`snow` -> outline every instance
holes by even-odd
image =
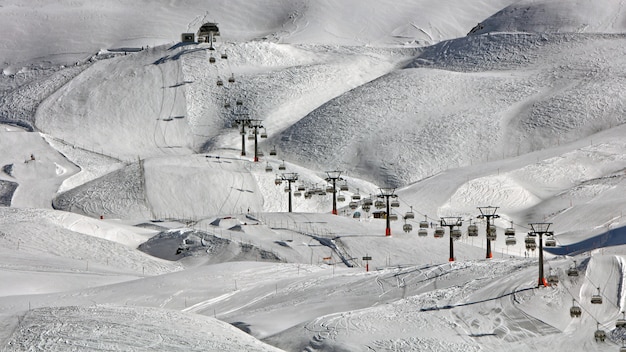
[[[88,2],[5,1],[0,7],[0,67],[0,271],[0,341],[3,351],[129,350],[162,351],[445,351],[618,350],[625,333],[614,325],[625,309],[624,199],[626,168],[624,4],[622,0],[592,1],[489,0],[473,1],[289,1],[285,0]],[[297,185],[326,188],[327,170],[340,170],[350,189],[333,216],[331,196],[294,197],[289,213],[285,183],[275,184],[282,171],[298,173]],[[538,252],[526,252],[524,237],[534,222],[550,222],[558,246],[545,248],[545,276],[558,275],[559,284],[538,288]],[[375,198],[381,187],[394,187],[401,207],[391,209],[401,220],[391,222],[391,236],[385,236],[385,221],[372,216],[375,209],[349,208],[352,194]],[[421,220],[437,225],[441,217],[461,217],[463,236],[454,242],[454,261],[450,261],[449,234],[440,239],[416,235]],[[253,142],[245,137],[247,155],[241,155],[242,134],[233,121],[244,116],[261,120],[269,139],[259,139],[260,162],[254,162]],[[195,32],[204,22],[217,22],[221,30],[213,51],[206,43],[178,43],[182,32]],[[482,206],[498,206],[497,239],[491,243],[493,258],[486,259],[485,221],[476,218]],[[506,246],[503,228],[514,227],[518,244]],[[479,237],[469,237],[466,231],[470,221],[479,226]],[[592,334],[599,328],[607,332],[606,342],[596,342]],[[583,310],[580,319],[569,316],[573,302]],[[604,303],[592,305],[590,297],[600,293]],[[413,226],[413,232],[403,232],[405,222]],[[580,276],[566,274],[575,265]],[[416,219],[401,219],[410,210]]]

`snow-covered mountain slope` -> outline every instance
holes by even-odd
[[[624,193],[626,189],[623,10],[621,1],[501,1],[286,1],[88,2],[79,0],[55,2],[7,1],[0,8],[0,61],[0,207],[0,292],[0,341],[2,350],[154,350],[417,351],[494,351],[617,350],[626,333],[614,325],[624,309]],[[537,252],[525,249],[525,236],[533,222],[550,222],[558,244],[545,252],[544,276],[554,284],[538,288]],[[398,206],[390,209],[400,220],[390,222],[390,237],[378,207],[365,208],[363,199],[375,198],[384,186],[396,187]],[[221,34],[211,51],[207,43],[178,43],[181,32],[194,32],[207,21],[219,22]],[[260,162],[254,162],[253,140],[233,126],[236,118],[260,119],[269,138],[259,138]],[[327,170],[340,170],[349,188],[338,202],[338,215],[331,215],[332,197],[325,191]],[[486,221],[475,218],[486,205],[498,206],[497,239],[490,242],[492,258],[486,252]],[[442,217],[460,218],[462,236],[456,241],[432,236]],[[516,230],[516,245],[505,240],[504,227]],[[605,343],[593,340],[596,328],[608,333]],[[298,174],[290,195],[285,173]],[[468,236],[467,224],[478,224],[479,237]],[[570,316],[572,303],[583,310],[580,318]],[[416,235],[422,219],[427,225],[427,236]],[[602,296],[603,304],[591,303],[595,294]]]

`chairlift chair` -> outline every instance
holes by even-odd
[[[407,223],[406,222],[403,226],[403,231],[407,233],[411,232],[412,230],[412,225]]]
[[[555,274],[551,274],[547,277],[547,281],[549,285],[554,285],[558,284],[559,280],[557,275]]]
[[[425,219],[421,221],[420,221],[419,225],[420,229],[428,229],[429,227],[429,221],[428,223],[427,218],[425,215]]]
[[[284,192],[286,192],[286,193],[291,191],[291,189],[289,185],[288,185],[284,187]]]
[[[599,327],[599,322],[597,325],[597,329],[594,333],[594,337],[596,342],[604,342],[606,338],[606,332]]]
[[[230,108],[231,106],[230,102],[228,101],[227,100],[224,104],[224,108]]]
[[[385,203],[381,200],[377,200],[374,202],[374,206],[378,209],[381,209],[385,207]]]
[[[235,81],[235,79],[234,74],[230,74],[232,75],[228,78],[228,82],[230,83],[234,83]]]
[[[236,100],[236,105],[239,106],[243,105],[243,101],[239,99]]]
[[[400,205],[399,201],[397,199],[393,199],[390,203],[390,206],[393,207],[399,207]]]
[[[623,314],[622,318],[618,318],[616,321],[616,328],[626,328],[626,313],[624,312],[621,313]]]
[[[349,204],[349,208],[352,209],[356,209],[358,207],[358,203],[353,201],[352,200]]]
[[[545,247],[555,247],[556,245],[556,240],[551,236],[545,240]]]
[[[223,86],[223,81],[220,79],[218,79],[217,82],[217,86]]]
[[[301,184],[297,186],[297,190],[302,192],[306,190],[305,186],[302,184]]]
[[[598,293],[593,295],[592,295],[591,299],[591,303],[594,304],[602,304],[603,300],[600,292],[600,288],[598,286]]]
[[[272,166],[268,163],[270,162],[268,162],[265,168],[265,171],[268,172],[272,172],[273,170]]]
[[[515,236],[515,232],[514,228],[510,227],[505,229],[505,236]]]
[[[411,205],[411,210],[405,213],[404,218],[407,219],[414,219],[415,217],[415,216],[412,210],[412,206]]]
[[[512,246],[516,244],[516,240],[514,236],[507,236],[505,240],[505,244],[508,246]]]
[[[247,139],[249,140],[253,140],[255,139],[255,135],[252,131],[250,134],[249,132]]]
[[[209,57],[209,62],[211,63],[215,63],[216,61],[216,59],[212,56]]]
[[[361,198],[361,196],[358,191],[359,191],[357,188],[357,192],[352,195],[352,199],[356,201],[360,200]]]
[[[265,128],[263,128],[260,135],[261,138],[268,138],[268,136]]]
[[[366,212],[369,212],[371,208],[371,206],[366,204],[362,204],[361,208]]]
[[[580,317],[582,313],[582,311],[580,307],[576,305],[576,302],[574,298],[572,307],[570,309],[570,316],[573,317]]]
[[[342,202],[344,202],[346,199],[344,195],[343,194],[339,194],[337,197],[337,201]]]
[[[474,224],[470,224],[468,227],[468,236],[473,237],[477,237],[478,235],[478,226]]]
[[[275,185],[281,185],[282,183],[281,177],[280,179],[278,176],[275,180]]]
[[[270,151],[269,155],[272,156],[278,155],[277,154],[277,152],[274,146]]]
[[[579,276],[579,272],[577,268],[575,267],[570,267],[567,271],[567,275],[570,276]]]
[[[295,191],[294,191],[293,195],[296,197],[300,197],[302,194],[302,192],[297,190]]]
[[[371,198],[365,198],[362,203],[367,206],[372,206],[373,204],[373,202]]]
[[[390,214],[389,215],[389,219],[390,221],[394,221],[398,220],[398,215],[394,213]]]
[[[223,52],[221,55],[221,59],[228,59],[228,56],[226,52]]]
[[[428,236],[428,232],[427,229],[423,228],[420,228],[418,231],[418,236],[423,237]]]
[[[443,227],[438,226],[438,227],[435,228],[434,235],[435,238],[440,238],[444,237],[445,231]]]
[[[462,235],[462,231],[457,227],[453,227],[450,232],[450,236],[455,239],[459,239]]]
[[[284,160],[279,166],[279,170],[286,170],[286,166],[284,162]]]
[[[335,189],[332,185],[328,185],[326,188],[326,193],[334,193]]]
[[[343,191],[348,191],[349,189],[347,182],[345,182],[340,185],[340,190]]]

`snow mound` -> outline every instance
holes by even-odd
[[[85,307],[59,307],[41,308],[28,311],[21,321],[19,326],[5,345],[5,351],[22,351],[36,348],[48,351],[86,350],[121,350],[170,351],[280,351],[246,334],[235,327],[212,318],[168,310],[133,307],[99,306]]]
[[[626,14],[623,2],[619,0],[608,0],[599,5],[597,1],[589,0],[558,1],[544,0],[523,0],[509,6],[483,21],[473,30],[471,34],[481,34],[491,32],[541,32],[552,33],[556,32],[619,33],[626,31]]]

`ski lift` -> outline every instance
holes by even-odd
[[[423,217],[425,218],[424,220],[420,221],[419,225],[420,229],[428,229],[429,227],[429,222],[427,220],[427,216]]]
[[[339,194],[337,197],[337,201],[342,202],[344,202],[346,199],[344,195],[343,194]]]
[[[286,170],[286,166],[283,159],[283,162],[280,164],[278,169],[281,170]]]
[[[268,136],[265,128],[263,128],[260,135],[261,138],[268,138]]]
[[[216,61],[216,59],[211,55],[209,58],[209,62],[211,63],[215,63]]]
[[[459,239],[462,235],[462,231],[457,227],[453,227],[450,232],[450,236],[455,239]]]
[[[390,206],[393,207],[399,207],[400,205],[399,201],[395,198],[390,202]]]
[[[398,215],[394,213],[390,214],[389,215],[389,219],[390,221],[394,221],[398,220]]]
[[[567,270],[567,275],[571,277],[572,276],[579,276],[579,273],[577,268],[576,267],[572,267]]]
[[[255,134],[251,131],[248,135],[247,139],[250,140],[254,140],[255,138]]]
[[[223,52],[221,55],[221,59],[228,59],[228,56],[226,52]]]
[[[439,226],[438,225],[435,229],[434,236],[436,238],[442,238],[444,236],[445,232],[444,228]]]
[[[347,181],[343,183],[340,186],[340,190],[343,191],[348,191],[349,189],[347,182]]]
[[[284,187],[284,192],[286,192],[286,193],[291,191],[291,187],[288,185]]]
[[[223,82],[222,80],[218,78],[217,82],[217,86],[223,86]]]
[[[260,150],[257,152],[257,156],[259,157],[263,157],[264,156],[264,152]]]
[[[304,194],[304,198],[307,199],[311,198],[312,195],[310,191],[306,191]]]
[[[270,151],[269,155],[272,156],[278,155],[277,154],[277,152],[274,146]]]
[[[427,236],[428,234],[428,233],[427,229],[423,228],[420,228],[418,231],[418,236],[423,237]]]
[[[600,292],[600,288],[598,286],[598,293],[593,295],[592,295],[591,299],[591,303],[594,304],[602,304],[603,300]]]
[[[297,191],[293,191],[295,192],[293,193],[295,197],[300,197],[302,195],[301,191],[295,190]]]
[[[268,163],[270,162],[268,162],[265,168],[265,171],[268,172],[272,172],[273,170],[272,166]]]
[[[236,105],[239,106],[243,105],[243,104],[242,100],[238,99],[236,101]]]
[[[235,81],[235,79],[234,74],[230,74],[232,75],[228,78],[228,82],[230,83],[234,83]]]
[[[494,225],[489,225],[487,235],[487,240],[495,241],[497,237],[496,228]]]
[[[411,205],[411,210],[410,211],[405,213],[404,218],[407,219],[414,219],[415,217],[415,216],[412,210],[412,206]]]
[[[515,236],[515,231],[513,227],[510,227],[505,229],[505,236]]]
[[[229,101],[225,101],[224,106],[224,108],[230,108],[231,106]]]
[[[302,184],[301,184],[297,186],[297,190],[302,192],[306,190],[305,186]]]
[[[358,203],[353,201],[352,200],[349,204],[349,208],[352,209],[356,209],[358,207]]]
[[[326,193],[334,193],[335,189],[332,185],[328,185],[326,188]]]
[[[533,236],[527,235],[525,238],[525,247],[527,250],[531,250],[533,251],[536,249],[537,245]]]
[[[549,285],[554,285],[558,284],[559,280],[557,275],[552,273],[547,277],[547,281]]]
[[[364,211],[369,212],[371,208],[371,206],[366,204],[363,204],[361,207]]]
[[[282,179],[278,177],[276,177],[275,180],[275,185],[281,185],[282,183]]]
[[[478,235],[478,226],[470,223],[470,224],[468,227],[468,236],[473,237],[477,237]]]
[[[362,205],[368,206],[372,206],[373,204],[373,202],[371,198],[365,198],[362,203],[364,204]]]
[[[359,194],[359,190],[357,187],[357,192],[352,195],[352,200],[353,200],[357,201],[361,199],[361,195]]]
[[[622,312],[623,316],[622,318],[618,318],[616,321],[616,328],[626,328],[626,313],[624,312]]]
[[[411,232],[412,230],[412,225],[407,223],[406,222],[403,226],[403,231],[407,233]]]
[[[516,240],[514,236],[507,236],[505,240],[505,244],[508,246],[512,246],[516,244]]]
[[[573,300],[573,304],[571,308],[570,309],[570,316],[573,317],[580,317],[582,313],[582,311],[580,307],[576,305],[576,302],[574,298]]]
[[[327,194],[325,190],[326,189],[321,188],[317,188],[317,195],[324,196]]]
[[[385,207],[385,203],[381,200],[377,200],[374,202],[374,206],[378,209],[384,208]]]
[[[598,322],[597,325],[597,329],[594,333],[594,337],[597,343],[598,342],[604,342],[606,338],[606,333],[605,331],[600,329],[599,324]]]
[[[555,247],[556,245],[556,241],[552,235],[545,240],[545,247]]]

